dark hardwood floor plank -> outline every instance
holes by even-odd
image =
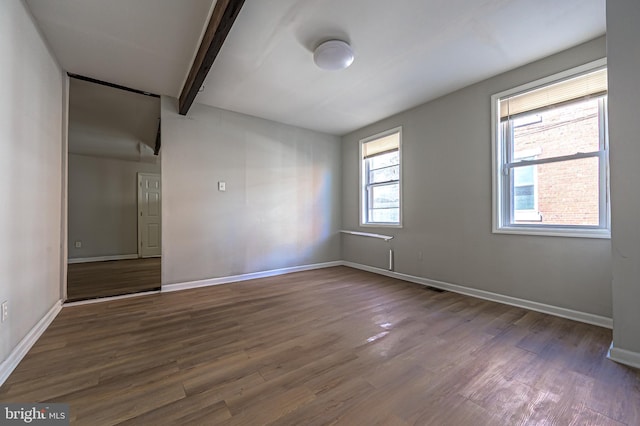
[[[357,404],[369,398],[374,389],[367,381],[359,377],[355,377],[341,382],[341,383],[333,388],[331,392],[327,392],[316,394],[316,399],[305,405],[304,410],[297,410],[289,413],[276,420],[272,425],[280,425],[284,426],[293,425],[320,426],[340,423],[341,419]]]
[[[200,394],[195,396],[181,399],[165,405],[159,408],[149,411],[134,418],[118,423],[119,426],[152,425],[156,426],[165,425],[215,425],[232,417],[224,402],[205,394]]]
[[[106,261],[69,264],[67,268],[67,301],[75,301],[151,291],[160,289],[161,281],[161,258],[141,258],[135,259]]]
[[[335,267],[225,285],[137,297],[87,305],[65,307],[0,389],[1,402],[62,402],[70,404],[72,424],[111,425],[245,425],[487,425],[522,424],[595,425],[640,425],[640,371],[611,362],[605,356],[611,340],[610,330],[448,292],[443,292],[345,267]],[[136,276],[132,269],[124,268],[121,275]]]

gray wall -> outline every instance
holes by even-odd
[[[0,1],[0,80],[3,84],[3,94],[0,98],[0,197],[2,204],[0,211],[0,301],[9,301],[9,319],[0,326],[0,360],[5,360],[7,356],[60,298],[61,280],[61,243],[63,120],[63,89],[66,83],[63,73],[41,37],[22,1]]]
[[[131,161],[154,160],[153,154],[157,135],[160,113],[160,100],[161,99],[72,78],[69,84],[69,131],[68,144],[70,153],[102,157],[107,157]]]
[[[340,143],[339,138],[194,103],[187,117],[177,115],[175,98],[162,98],[162,117],[163,245],[162,284],[170,284],[339,260],[341,253],[338,232],[340,222]],[[217,191],[217,181],[226,181],[226,192]]]
[[[492,175],[490,95],[605,56],[605,41],[604,37],[479,83],[346,135],[343,139],[343,226],[347,229],[390,234],[397,237],[390,243],[395,252],[395,271],[603,316],[611,317],[611,240],[492,234]],[[403,185],[404,229],[360,228],[358,224],[358,145],[360,139],[397,126],[403,126]],[[343,258],[347,261],[383,268],[387,266],[388,243],[378,240],[344,235]]]
[[[153,164],[145,162],[128,161],[109,158],[69,154],[68,197],[69,204],[68,215],[68,223],[69,259],[137,254],[137,173],[160,173],[160,162]],[[74,241],[82,241],[82,248],[74,248]]]
[[[640,3],[636,0],[607,1],[607,19],[608,35],[607,44],[609,79],[609,107],[612,208],[613,291],[614,347],[638,353],[636,357],[640,361],[640,116],[640,28],[637,23],[640,18]]]

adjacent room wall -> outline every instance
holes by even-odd
[[[0,211],[0,301],[8,301],[9,317],[0,327],[0,359],[4,361],[20,342],[60,299],[61,257],[62,139],[64,75],[44,42],[23,2],[19,1],[1,1],[0,9],[0,79],[3,83],[3,95],[0,99],[0,197],[3,205]]]
[[[640,43],[640,28],[637,23],[640,18],[640,3],[636,0],[607,1],[607,22],[608,32],[607,45],[609,77],[609,112],[611,159],[613,285],[614,348],[631,353],[616,354],[618,358],[626,356],[626,361],[640,367]]]
[[[347,261],[387,269],[389,246],[395,250],[395,271],[403,273],[611,318],[611,245],[609,239],[591,239],[492,234],[492,155],[490,97],[496,93],[606,56],[604,37],[569,50],[476,84],[349,134],[343,138],[343,225],[345,229],[396,235],[391,242],[347,235],[343,236],[343,258]],[[363,228],[358,225],[358,144],[361,139],[398,126],[403,126],[402,154],[403,169],[404,229]]]
[[[162,101],[163,273],[162,285],[214,278],[334,261],[342,258],[338,233],[340,222],[340,142],[339,138],[195,103],[186,117],[177,114],[175,99],[163,97]],[[226,192],[218,191],[218,181],[226,182]]]
[[[70,154],[69,159],[68,200],[69,198],[68,223],[69,259],[132,255],[137,254],[137,173],[160,173],[160,162],[155,163],[130,161],[109,158]],[[77,240],[82,242],[82,248],[76,248],[74,244]]]

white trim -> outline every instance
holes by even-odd
[[[93,262],[105,261],[120,260],[124,260],[137,259],[139,258],[138,254],[129,254],[125,255],[121,255],[103,256],[84,258],[68,258],[68,264],[84,263]]]
[[[334,261],[324,263],[314,264],[231,276],[179,283],[163,285],[160,292],[170,292],[202,287],[218,285],[249,280],[286,274],[290,273],[339,266],[345,266],[415,283],[445,290],[469,296],[531,310],[594,325],[611,329],[614,325],[611,318],[560,307],[508,296],[449,283],[387,270],[346,261]]]
[[[141,227],[140,218],[142,215],[141,209],[142,187],[142,176],[140,172],[138,172],[136,178],[136,192],[137,196],[136,201],[136,216],[137,238],[136,246],[137,250],[137,256],[142,258],[142,231]]]
[[[322,263],[314,264],[264,271],[230,276],[179,283],[162,285],[161,292],[170,292],[203,287],[218,285],[255,279],[276,276],[291,273],[319,269],[345,265],[343,261],[334,261]]]
[[[60,298],[64,301],[67,297],[67,281],[68,237],[68,145],[69,123],[69,106],[70,78],[68,74],[64,73],[63,90],[63,113],[62,124],[61,157],[62,166],[61,173],[61,208],[60,231]]]
[[[159,294],[161,290],[155,290],[153,291],[149,291],[127,294],[115,296],[101,297],[97,298],[71,302],[65,302],[63,307],[69,307],[85,305],[105,302],[136,297],[150,295],[155,294]]]
[[[542,217],[537,209],[538,203],[538,197],[537,190],[538,189],[534,189],[534,204],[535,208],[526,210],[514,210],[514,222],[523,221],[541,221]],[[535,183],[533,187],[535,188]]]
[[[383,239],[386,241],[388,241],[394,238],[394,236],[384,235],[380,234],[363,232],[344,230],[341,230],[338,232],[345,234],[355,235],[359,236]]]
[[[374,223],[364,224],[359,225],[364,228],[391,228],[402,229],[404,225],[401,225],[393,223],[377,222],[372,222]]]
[[[4,383],[44,332],[54,320],[62,308],[62,300],[58,300],[51,308],[26,335],[11,352],[8,356],[0,365],[0,386]]]
[[[566,237],[595,238],[593,239],[611,239],[611,234],[610,229],[592,229],[578,228],[574,229],[570,228],[554,228],[550,226],[537,228],[524,226],[505,226],[493,231],[493,233],[500,234],[531,235],[543,236]]]
[[[445,290],[469,296],[527,309],[577,321],[611,329],[613,326],[613,322],[611,318],[546,304],[541,303],[476,289],[463,286],[416,276],[395,272],[360,264],[345,261],[342,265],[415,283]]]
[[[504,203],[502,187],[502,178],[497,171],[498,164],[502,165],[504,163],[503,158],[503,153],[500,146],[498,146],[497,139],[500,132],[500,111],[497,105],[499,98],[498,94],[491,95],[491,131],[492,185],[492,232],[495,233],[502,228],[502,213],[501,208]]]
[[[614,343],[612,342],[608,353],[607,358],[613,361],[630,366],[636,368],[640,368],[640,353],[618,348],[614,347]]]

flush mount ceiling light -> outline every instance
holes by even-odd
[[[318,67],[327,70],[341,70],[350,66],[354,60],[354,52],[349,44],[341,40],[329,40],[319,45],[314,52],[314,61]]]

